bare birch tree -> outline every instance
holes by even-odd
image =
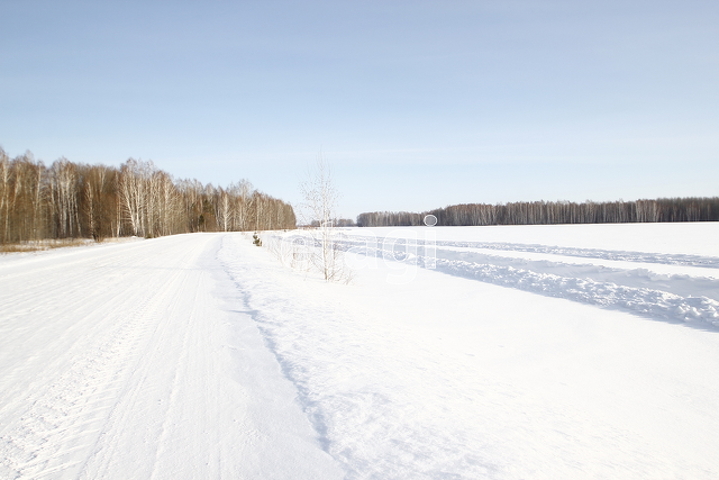
[[[312,261],[321,273],[326,281],[349,281],[350,273],[344,261],[343,253],[334,239],[335,228],[334,223],[336,205],[339,195],[334,185],[330,167],[326,160],[320,154],[313,170],[309,171],[308,179],[300,185],[300,189],[304,200],[303,209],[304,222],[314,226],[310,231],[319,249],[318,253],[312,256]]]
[[[242,180],[226,189],[203,184],[196,180],[175,181],[170,174],[159,169],[151,162],[130,159],[119,168],[97,165],[75,164],[62,157],[48,168],[28,152],[11,160],[0,147],[0,243],[10,243],[49,238],[69,238],[90,237],[98,240],[110,236],[133,235],[150,237],[200,231],[227,231],[295,228],[296,224],[293,208],[287,203],[255,190],[248,181]]]
[[[5,151],[0,147],[0,220],[2,220],[2,230],[0,230],[0,244],[7,242],[9,238],[9,203],[10,181],[10,164],[9,159]]]

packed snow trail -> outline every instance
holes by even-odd
[[[315,432],[295,401],[296,393],[265,346],[238,293],[216,261],[221,236],[196,234],[30,255],[7,256],[0,265],[0,479],[291,479],[342,478],[341,470],[321,448]]]

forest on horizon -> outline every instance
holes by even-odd
[[[217,187],[191,179],[176,180],[168,173],[159,169],[150,161],[129,159],[118,168],[110,166],[78,164],[61,157],[48,167],[28,153],[10,159],[4,150],[0,147],[0,244],[14,243],[33,240],[80,238],[92,238],[99,240],[110,237],[134,236],[151,237],[193,232],[264,230],[296,228],[296,217],[291,205],[254,189],[248,181],[242,180],[225,187]]]
[[[422,226],[425,215],[435,215],[438,226],[536,225],[563,224],[660,222],[719,221],[719,197],[702,198],[665,198],[630,201],[596,202],[588,201],[584,202],[554,201],[516,202],[496,205],[486,204],[459,204],[420,213],[412,212],[369,212],[358,215],[356,224],[360,227],[399,226]]]
[[[149,161],[130,159],[118,167],[74,163],[62,157],[48,166],[34,158],[29,152],[11,159],[0,146],[0,245],[36,240],[84,238],[99,239],[128,236],[154,237],[181,233],[225,231],[253,231],[297,228],[297,219],[293,207],[288,203],[258,191],[245,179],[224,187],[217,187],[191,179],[178,180]],[[493,205],[476,203],[453,205],[424,212],[398,212],[386,211],[361,213],[356,220],[357,227],[398,226],[421,226],[426,215],[435,215],[438,226],[463,226],[664,222],[719,221],[719,197],[669,198],[606,202],[583,202],[555,201],[517,202]],[[335,219],[334,226],[354,226],[355,222],[348,219]]]

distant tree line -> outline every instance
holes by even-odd
[[[0,243],[12,243],[30,240],[73,238],[94,238],[99,240],[107,237],[136,236],[151,237],[191,232],[259,230],[295,228],[296,222],[295,214],[291,205],[253,189],[252,185],[244,179],[225,188],[205,185],[196,180],[176,180],[149,161],[129,160],[118,168],[102,165],[75,164],[62,157],[48,167],[28,153],[12,159],[0,147]]]
[[[627,223],[638,222],[674,222],[719,221],[719,196],[710,198],[667,198],[648,200],[604,202],[588,202],[578,203],[565,201],[549,202],[544,201],[530,202],[518,202],[494,205],[484,204],[463,204],[450,206],[421,213],[405,212],[372,212],[360,214],[357,218],[357,226],[363,227],[386,226],[422,226],[424,217],[429,214],[436,216],[440,226],[528,225],[545,224]]]
[[[353,227],[357,226],[354,220],[350,219],[340,218],[330,219],[330,224],[334,227]],[[321,226],[321,222],[318,220],[312,220],[308,226],[315,228]]]
[[[337,227],[354,227],[356,226],[356,222],[354,220],[350,219],[339,218],[334,220],[334,225]]]

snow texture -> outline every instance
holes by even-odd
[[[355,275],[349,285],[326,282],[294,260],[312,252],[313,245],[298,232],[262,234],[264,247],[254,247],[248,234],[198,234],[0,257],[0,479],[207,479],[561,479],[594,478],[719,479],[719,382],[719,248],[719,224],[679,224],[671,225],[367,229],[343,229],[337,238]]]
[[[252,318],[215,258],[222,238],[211,235],[183,235],[127,244],[84,248],[20,258],[4,258],[0,270],[0,438],[0,479],[186,479],[227,478],[326,479],[341,478],[341,471],[320,448],[315,433],[294,400],[294,387],[283,378],[274,358],[266,349]]]
[[[619,308],[655,318],[719,327],[719,258],[698,255],[650,254],[639,252],[620,252],[551,246],[472,242],[432,242],[431,253],[427,254],[428,242],[413,236],[401,239],[393,236],[357,240],[337,238],[337,242],[344,250],[401,262],[411,267],[427,267],[449,274],[478,280],[503,286],[610,308]],[[601,259],[637,265],[644,264],[679,265],[707,269],[694,272],[709,276],[669,275],[651,271],[652,265],[643,265],[639,268],[612,268],[602,265]],[[534,260],[512,256],[517,252],[528,252],[569,257],[569,261]],[[572,263],[572,257],[594,260],[594,263]]]

